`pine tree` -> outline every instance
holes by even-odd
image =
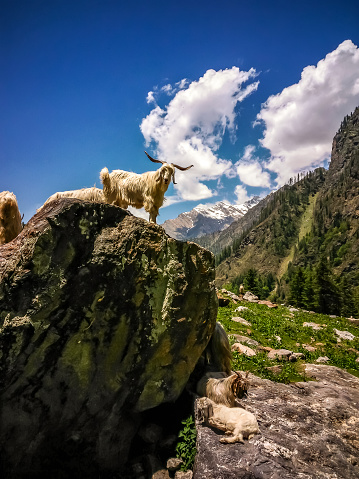
[[[295,271],[292,276],[289,285],[290,289],[289,298],[289,302],[295,306],[302,307],[304,306],[303,298],[304,282],[304,274],[302,268],[298,267]]]
[[[309,310],[313,310],[315,306],[314,296],[313,281],[313,273],[311,269],[312,268],[309,268],[305,270],[304,277],[303,294],[302,292],[303,306]]]
[[[316,311],[326,314],[340,314],[340,297],[338,289],[334,281],[332,273],[325,257],[322,256],[315,269],[313,285],[314,295],[314,307]]]
[[[356,309],[355,304],[355,300],[354,293],[353,289],[348,280],[347,276],[342,276],[339,284],[340,298],[340,315],[348,317],[353,314]]]
[[[247,272],[244,278],[243,285],[244,283],[245,290],[250,291],[255,294],[257,294],[258,290],[257,277],[257,272],[254,268],[250,268]]]

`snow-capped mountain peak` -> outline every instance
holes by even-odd
[[[176,239],[185,240],[191,238],[198,237],[218,231],[226,228],[234,221],[242,216],[253,206],[259,202],[260,198],[257,196],[240,205],[233,205],[226,201],[221,201],[214,204],[199,204],[192,210],[181,214],[175,219],[165,221],[162,225],[168,234]]]

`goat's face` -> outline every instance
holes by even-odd
[[[174,173],[175,169],[171,164],[165,163],[164,163],[158,171],[159,171],[158,181],[160,181],[165,185],[168,187],[170,183],[172,178],[174,178]]]
[[[236,374],[232,375],[233,379],[232,386],[231,384],[232,391],[235,397],[241,399],[248,396],[249,381],[248,376],[249,372],[247,371],[245,375],[242,376],[239,372],[235,372],[235,373]]]

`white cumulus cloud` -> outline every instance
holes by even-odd
[[[258,82],[252,81],[256,76],[255,70],[243,71],[236,67],[223,70],[209,70],[197,81],[190,83],[184,80],[176,84],[177,88],[181,88],[165,108],[160,108],[157,104],[147,117],[143,119],[140,127],[148,146],[154,141],[156,148],[156,154],[159,159],[182,166],[194,165],[194,168],[184,172],[176,171],[177,184],[176,188],[178,196],[184,200],[198,200],[212,197],[217,193],[202,182],[210,180],[218,180],[224,173],[229,175],[233,166],[230,161],[222,159],[216,154],[222,142],[223,136],[226,130],[233,132],[235,128],[235,106],[258,88]]]
[[[261,142],[262,146],[270,150],[271,157],[265,167],[278,175],[277,180],[278,184],[282,184],[297,172],[321,165],[325,159],[330,157],[332,140],[345,115],[350,114],[359,103],[359,51],[357,46],[353,44],[351,40],[346,40],[330,53],[315,66],[307,66],[302,72],[300,81],[284,89],[281,93],[269,97],[258,115],[256,120],[263,122],[265,129],[263,138]]]
[[[264,171],[262,166],[258,158],[254,156],[255,148],[253,145],[248,145],[245,149],[244,155],[242,157],[235,165],[237,174],[241,182],[249,186],[256,187],[262,187],[269,188],[271,183],[270,176],[268,172]]]
[[[155,103],[155,98],[154,93],[153,91],[149,91],[147,95],[147,96],[146,100],[148,104],[153,103]]]
[[[173,92],[173,88],[171,84],[168,84],[164,85],[161,89],[161,90],[169,95],[171,95]]]
[[[248,195],[246,188],[242,185],[237,185],[235,188],[235,192],[234,190],[237,199],[236,203],[239,204],[243,204],[251,198]]]

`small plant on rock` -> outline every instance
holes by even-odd
[[[193,416],[189,416],[189,417],[181,422],[184,426],[178,435],[179,440],[176,447],[176,455],[182,459],[184,463],[181,467],[181,470],[186,471],[193,468],[196,452],[196,430],[194,421]]]

